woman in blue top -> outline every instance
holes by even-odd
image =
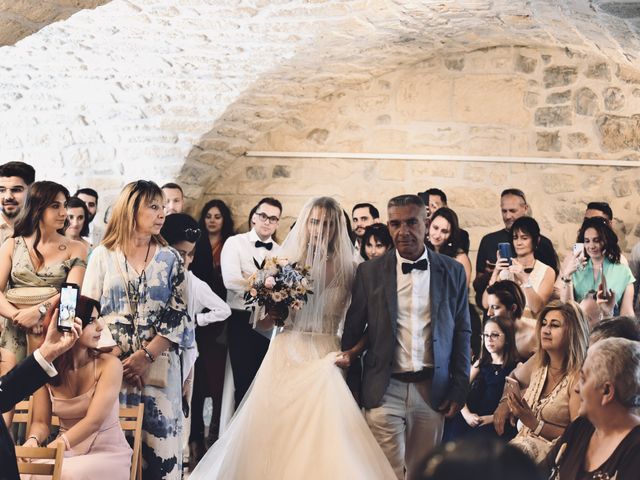
[[[604,219],[599,217],[592,217],[584,220],[578,235],[577,242],[584,243],[584,256],[578,253],[565,259],[561,272],[562,285],[561,296],[562,301],[575,300],[579,302],[595,300],[597,295],[603,316],[618,315],[633,316],[633,286],[634,278],[628,266],[620,263],[621,252],[618,242],[618,237]],[[609,302],[603,302],[602,281],[602,274],[609,294]]]

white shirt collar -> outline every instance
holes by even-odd
[[[251,242],[262,241],[255,230],[256,229],[252,229],[249,233],[249,239]],[[273,242],[273,240],[271,236],[266,240],[263,242],[266,243]]]
[[[418,259],[414,260],[411,260],[403,258],[399,253],[397,249],[395,250],[398,265],[399,265],[403,263],[415,263],[425,258],[428,262],[428,254],[426,245],[425,244],[423,253]]]

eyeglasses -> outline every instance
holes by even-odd
[[[267,222],[271,224],[276,224],[279,220],[280,219],[276,216],[268,216],[265,214],[261,212],[257,212],[254,214],[259,217],[262,222]]]
[[[496,340],[500,338],[503,334],[495,332],[488,334],[484,334],[482,335],[486,341],[488,339]]]
[[[199,239],[201,234],[201,230],[198,228],[187,228],[184,230],[185,238],[188,242],[195,242]]]

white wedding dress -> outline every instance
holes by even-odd
[[[190,476],[190,480],[207,479],[242,480],[357,480],[396,479],[394,472],[372,434],[344,379],[343,371],[333,363],[340,348],[338,332],[343,322],[350,299],[350,289],[342,282],[330,281],[326,288],[314,288],[311,302],[300,311],[292,313],[292,320],[273,340],[252,385],[226,431],[210,449]],[[308,320],[312,313],[321,316],[314,323]],[[321,264],[323,273],[327,268],[326,261]],[[335,274],[335,264],[328,267]],[[323,274],[321,280],[323,286],[326,281]],[[300,331],[302,324],[308,331]]]

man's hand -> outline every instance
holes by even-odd
[[[438,407],[438,411],[443,414],[445,418],[453,418],[461,409],[463,407],[456,402],[452,400],[448,400],[443,401],[441,405]]]
[[[50,363],[73,346],[79,337],[82,331],[82,323],[80,319],[76,317],[71,331],[61,332],[57,329],[58,309],[56,309],[52,317],[44,342],[38,349],[46,361]]]

